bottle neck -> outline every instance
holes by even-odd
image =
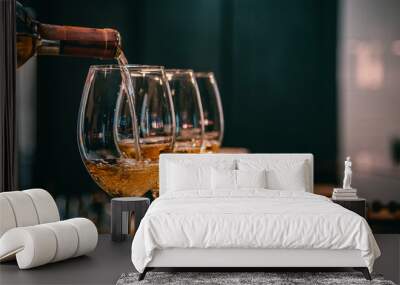
[[[38,23],[37,26],[38,41],[37,48],[37,53],[43,55],[58,55],[84,57],[90,57],[104,59],[112,59],[119,56],[121,45],[121,41],[119,33],[115,30],[111,29],[100,29],[81,27],[51,25]]]

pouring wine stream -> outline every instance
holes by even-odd
[[[120,116],[121,108],[123,100],[124,94],[123,90],[126,90],[128,105],[129,109],[132,120],[133,139],[135,140],[135,146],[136,159],[141,162],[141,153],[139,145],[139,137],[137,120],[135,106],[135,97],[133,85],[127,65],[129,64],[126,57],[121,50],[117,58],[117,61],[119,65],[121,72],[122,81],[121,88],[117,101],[116,105],[116,109],[114,121],[114,140],[116,147],[121,155],[125,154],[120,150],[118,142],[118,120]]]

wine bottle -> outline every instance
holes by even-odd
[[[33,18],[27,9],[26,9],[17,1],[16,6],[17,30],[17,66],[19,67],[25,63],[28,59],[35,55],[55,55],[66,56],[89,57],[104,59],[110,59],[117,58],[121,52],[121,39],[118,31],[111,29],[101,29],[82,27],[53,25],[40,23]]]

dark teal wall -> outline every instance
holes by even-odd
[[[315,155],[317,180],[328,181],[335,178],[335,163],[337,150],[336,117],[336,13],[337,8],[333,1],[254,1],[236,1],[233,10],[233,53],[232,101],[229,115],[231,120],[227,140],[237,145],[246,145],[255,152],[310,152]]]
[[[249,147],[253,152],[314,152],[317,165],[317,179],[324,181],[331,181],[335,179],[337,145],[336,138],[336,30],[337,6],[334,1],[282,1],[238,0],[234,1],[214,0],[191,1],[177,0],[172,1],[148,0],[142,3],[140,16],[141,38],[137,60],[141,63],[160,64],[172,67],[189,67],[200,70],[213,70],[219,79],[227,123],[225,141],[225,145]]]
[[[226,128],[225,145],[247,147],[253,152],[311,152],[315,154],[316,166],[316,181],[336,181],[337,132],[336,97],[336,37],[337,5],[334,1],[300,0],[296,1],[226,0],[204,0],[188,1],[182,0],[88,1],[29,1],[36,9],[40,20],[51,23],[116,28],[120,30],[128,59],[133,63],[165,65],[169,67],[180,67],[215,71],[219,83],[225,112]],[[35,185],[63,191],[82,191],[96,188],[81,163],[76,142],[76,127],[77,113],[84,82],[89,65],[101,62],[87,59],[43,57],[39,59],[38,95],[39,101],[37,168]]]

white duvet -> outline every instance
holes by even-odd
[[[367,267],[372,271],[374,260],[380,255],[380,251],[365,219],[322,196],[305,192],[293,191],[279,191],[250,189],[230,192],[219,192],[218,197],[213,193],[189,191],[167,193],[153,202],[141,223],[132,244],[132,261],[136,269],[141,273],[152,258],[155,249],[176,248],[245,248],[336,249],[359,249]]]

